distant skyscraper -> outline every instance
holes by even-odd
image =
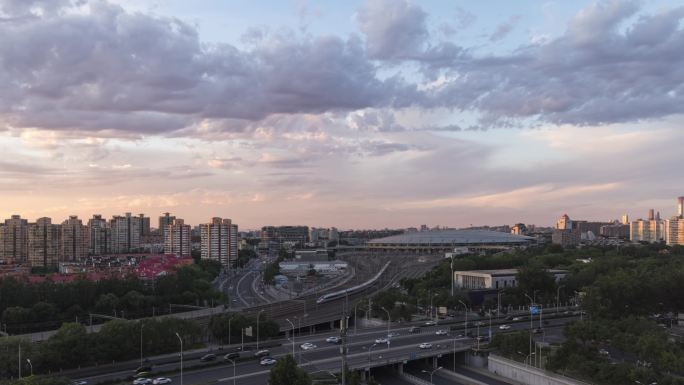
[[[28,223],[26,219],[22,219],[19,215],[12,215],[10,219],[5,220],[4,225],[0,226],[0,257],[8,263],[23,263],[28,261]]]
[[[556,227],[556,229],[562,230],[567,229],[572,229],[572,222],[567,214],[565,214],[561,216],[557,222]]]
[[[209,223],[200,225],[201,241],[201,259],[214,259],[226,267],[230,267],[232,262],[237,261],[237,225],[233,225],[230,219],[223,219],[215,216]]]
[[[682,196],[677,198],[678,202],[677,216],[680,218],[684,219],[684,196]]]
[[[37,219],[36,223],[29,224],[28,231],[28,258],[32,267],[42,267],[53,268],[57,266],[60,259],[61,230],[59,225],[52,224],[50,218],[45,217]]]
[[[648,219],[649,221],[654,220],[655,220],[654,211],[654,209],[649,209],[648,214]]]
[[[111,229],[104,218],[100,215],[95,215],[88,221],[89,241],[89,253],[92,255],[104,255],[111,252]]]
[[[145,217],[143,213],[141,213],[138,215],[140,222],[140,235],[141,237],[150,235],[150,217]]]
[[[191,256],[191,225],[186,225],[182,219],[174,219],[173,222],[166,227],[164,233],[164,247],[165,253],[174,254],[181,257],[186,257]]]
[[[621,224],[625,225],[629,225],[630,221],[629,220],[629,216],[627,214],[623,214],[621,220]]]
[[[159,217],[159,230],[162,236],[164,235],[164,232],[167,226],[171,224],[176,218],[175,216],[171,216],[170,213],[166,212],[165,211],[164,215]]]
[[[61,260],[71,262],[80,262],[86,258],[88,251],[88,237],[89,239],[87,228],[77,216],[71,216],[61,224]]]
[[[136,216],[132,216],[131,213],[126,213],[125,216],[115,216],[111,219],[110,223],[112,238],[112,252],[117,253],[125,253],[135,251],[140,248],[140,218]]]

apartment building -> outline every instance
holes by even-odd
[[[89,251],[89,255],[104,255],[111,252],[111,229],[105,218],[98,214],[96,214],[88,221]]]
[[[57,267],[60,260],[61,232],[61,226],[56,224],[52,224],[51,218],[45,217],[36,220],[36,222],[28,225],[28,261],[32,267],[37,267],[52,268]]]
[[[231,220],[218,217],[213,217],[209,223],[200,225],[201,251],[201,258],[215,260],[225,267],[229,267],[237,261],[238,228],[236,224],[233,224]]]
[[[77,216],[71,216],[61,224],[61,261],[70,262],[81,262],[88,256],[88,248],[89,234],[87,228]]]
[[[123,216],[115,216],[110,220],[111,236],[111,248],[113,253],[125,253],[135,251],[140,248],[140,229],[141,227],[140,218],[136,216],[132,216],[131,213],[127,213]]]
[[[164,231],[164,251],[168,254],[174,254],[180,257],[187,257],[191,256],[191,225],[186,225],[182,219],[174,219],[171,224],[167,225]]]
[[[11,218],[5,220],[4,224],[0,225],[0,258],[8,263],[24,263],[28,262],[28,223],[26,219],[22,219],[19,215],[12,215]]]

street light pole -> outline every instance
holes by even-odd
[[[236,385],[236,370],[235,361],[232,359],[227,358],[225,359],[232,363],[233,369],[233,385]]]
[[[292,339],[292,354],[294,360],[295,358],[295,337],[294,333],[295,327],[293,322],[288,319],[285,320],[290,323],[292,327],[291,335]]]
[[[257,317],[257,339],[256,348],[258,351],[259,347],[259,322],[261,313],[266,309],[263,309],[259,311]]]
[[[387,349],[389,349],[390,345],[390,314],[388,310],[387,310],[383,307],[380,308],[386,312],[388,317],[387,324]]]
[[[372,349],[378,344],[373,343],[369,348],[368,353],[368,370],[370,376],[371,358],[371,353]]]
[[[468,314],[468,310],[467,306],[463,301],[459,300],[458,302],[460,303],[464,306],[465,310],[465,318],[464,331],[466,338],[468,335],[467,331],[468,325],[467,318]]]
[[[563,285],[559,285],[557,289],[557,290],[556,313],[558,313],[559,309],[559,293],[561,288],[565,286]]]
[[[183,385],[183,340],[177,331],[175,334],[180,342],[180,353],[181,357],[180,364],[180,371],[181,385]]]
[[[422,370],[422,372],[431,374],[430,375],[430,384],[433,384],[433,377],[434,373],[443,368],[440,366],[432,371]]]
[[[532,339],[533,319],[533,314],[531,313],[531,309],[534,304],[534,299],[525,293],[523,294],[531,301],[530,304],[530,310],[529,308],[530,314],[530,320],[529,341],[529,353],[530,357],[533,353],[532,352]]]

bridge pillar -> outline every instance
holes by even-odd
[[[432,365],[433,369],[437,368],[438,366],[438,357],[434,356],[432,358]]]
[[[330,321],[330,328],[331,330],[335,330],[335,321],[333,320],[334,321]]]
[[[404,369],[403,368],[404,364],[402,363],[398,363],[397,372],[397,373],[401,375],[402,374],[404,373]]]

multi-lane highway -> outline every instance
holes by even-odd
[[[436,355],[468,350],[474,343],[473,338],[461,337],[463,330],[450,331],[448,335],[437,335],[436,331],[446,327],[438,325],[420,328],[420,333],[409,333],[409,325],[391,325],[391,332],[399,334],[391,338],[389,344],[375,343],[378,338],[386,338],[387,329],[383,327],[359,330],[355,336],[352,332],[347,339],[347,364],[352,368],[378,367],[398,362],[409,361]],[[234,377],[232,364],[223,361],[220,354],[216,363],[200,368],[196,366],[204,365],[197,359],[185,359],[184,368],[183,383],[188,385],[204,383],[211,381],[245,384],[264,384],[271,367],[260,365],[258,361],[253,359],[236,363]],[[340,346],[325,342],[326,337],[339,334],[334,332],[312,335],[295,335],[294,342],[295,359],[309,372],[324,371],[339,372],[341,367]],[[161,373],[176,372],[168,376],[176,383],[180,383],[179,361],[155,366],[149,377],[159,376]],[[83,378],[92,384],[130,377],[133,373],[129,370],[109,373]],[[276,359],[287,354],[292,354],[294,344],[291,340],[284,340],[282,345],[271,349],[270,354]],[[556,329],[575,317],[548,319],[547,330]],[[511,330],[521,330],[529,328],[529,322],[510,323]],[[317,348],[305,351],[300,346],[305,342],[313,343]],[[433,344],[431,349],[420,349],[418,345],[425,342]],[[241,353],[243,358],[251,358],[255,352],[247,351]],[[482,327],[480,331],[481,335],[488,335],[489,331],[488,327]],[[497,325],[492,325],[492,333],[502,332]],[[230,350],[223,350],[222,355]]]

